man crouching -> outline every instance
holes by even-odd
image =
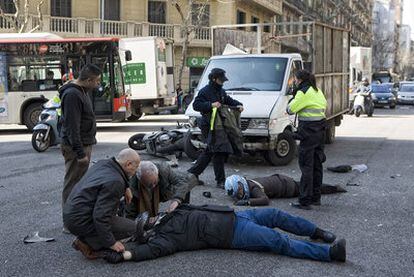
[[[125,149],[120,152],[116,158],[98,161],[95,165],[90,168],[80,181],[76,184],[63,208],[63,220],[65,225],[71,233],[78,236],[71,245],[77,250],[81,251],[83,255],[89,259],[94,259],[98,258],[97,251],[104,249],[111,249],[117,252],[124,252],[125,247],[119,240],[135,234],[136,228],[136,223],[132,220],[116,216],[121,197],[125,194],[129,201],[132,196],[128,186],[128,179],[135,175],[140,162],[140,156],[133,150],[129,149]]]

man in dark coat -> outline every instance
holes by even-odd
[[[133,149],[124,149],[114,158],[98,161],[84,176],[72,191],[63,209],[63,217],[64,223],[72,234],[79,236],[72,244],[75,249],[81,251],[87,258],[92,259],[97,257],[95,252],[104,249],[111,249],[117,252],[123,252],[125,249],[123,244],[119,240],[130,236],[134,234],[136,226],[135,221],[116,216],[120,202],[120,198],[125,194],[127,198],[131,197],[128,187],[128,179],[135,175],[140,162],[139,156]]]
[[[228,147],[222,146],[220,150],[214,145],[215,143],[214,133],[210,129],[210,122],[213,108],[219,108],[223,105],[234,106],[238,106],[240,111],[243,111],[243,104],[227,95],[223,88],[224,82],[228,80],[223,69],[217,68],[213,68],[209,76],[209,84],[202,88],[199,92],[193,103],[193,108],[201,113],[202,117],[199,123],[203,138],[207,141],[207,148],[200,155],[196,162],[196,164],[189,169],[188,172],[192,173],[198,177],[203,172],[212,159],[217,187],[224,188],[225,175],[224,164],[226,158],[232,145]],[[219,144],[222,141],[218,141]]]
[[[237,201],[233,204],[240,206],[246,205],[255,206],[262,206],[269,205],[270,198],[287,198],[299,196],[299,186],[300,182],[295,181],[293,178],[280,174],[274,174],[274,175],[249,179],[238,175],[233,175],[226,178],[225,189],[228,195],[233,197]],[[328,194],[346,192],[346,190],[338,185],[334,185],[322,184],[321,189],[321,194]]]
[[[184,172],[171,168],[172,167],[165,162],[155,163],[148,161],[142,161],[135,176],[130,180],[130,187],[133,195],[131,203],[126,205],[126,217],[129,218],[134,219],[141,213],[148,211],[151,217],[158,214],[159,204],[161,202],[171,201],[167,211],[169,212],[174,210],[180,203],[189,203],[190,199],[190,190],[197,185],[198,181],[195,175],[184,171]]]
[[[89,64],[82,68],[79,77],[75,80],[67,83],[59,89],[59,96],[61,100],[61,107],[62,111],[61,122],[61,133],[62,137],[61,150],[65,163],[64,187],[62,193],[62,208],[65,203],[74,186],[82,177],[88,169],[91,157],[92,145],[96,144],[96,122],[92,104],[88,92],[96,88],[100,85],[101,75],[101,70],[95,65]],[[67,231],[64,225],[64,231]]]
[[[333,261],[346,261],[346,243],[343,239],[332,245],[323,244],[293,239],[273,229],[277,227],[285,231],[301,236],[306,236],[324,241],[326,243],[333,243],[336,238],[334,234],[321,229],[311,222],[305,219],[291,215],[278,209],[262,209],[234,212],[231,208],[224,206],[201,206],[181,205],[171,213],[152,221],[144,230],[150,228],[144,235],[144,242],[127,244],[125,253],[118,253],[108,250],[103,256],[108,262],[117,263],[125,260],[140,261],[152,259],[172,254],[176,252],[210,248],[233,249],[256,251],[266,251],[298,258],[304,258],[328,262]]]

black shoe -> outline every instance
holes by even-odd
[[[201,180],[198,179],[198,185],[203,186],[205,185],[205,182]]]
[[[345,262],[346,260],[346,243],[345,239],[340,239],[332,246],[330,248],[329,252],[331,260],[334,261]]]
[[[290,203],[291,206],[295,208],[306,210],[310,210],[313,208],[309,205],[303,205],[299,203]]]
[[[226,183],[222,182],[218,182],[216,186],[217,188],[224,189],[225,186],[223,185]]]
[[[321,206],[321,202],[320,199],[318,200],[312,201],[311,205],[317,206]]]
[[[326,243],[332,243],[335,241],[336,237],[336,235],[331,232],[323,230],[317,227],[314,233],[310,238],[314,240],[318,240],[319,239],[325,242]]]

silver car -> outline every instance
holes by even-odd
[[[398,94],[398,103],[405,104],[414,104],[414,82],[401,82]]]

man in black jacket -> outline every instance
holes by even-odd
[[[212,110],[214,108],[219,108],[223,105],[234,106],[238,106],[241,112],[243,109],[243,104],[227,95],[223,88],[224,82],[228,80],[223,69],[217,68],[213,68],[209,76],[209,84],[202,88],[195,99],[193,105],[194,110],[199,111],[202,116],[200,123],[199,123],[203,138],[206,140],[208,146],[200,155],[195,165],[187,171],[198,177],[205,169],[207,167],[211,160],[213,160],[213,165],[217,187],[224,188],[225,176],[224,163],[228,153],[226,149],[218,149],[214,147],[214,132],[210,131],[210,122]]]
[[[334,234],[321,229],[311,222],[305,219],[291,215],[278,209],[258,209],[235,212],[231,208],[224,206],[203,206],[181,205],[171,213],[164,215],[150,223],[146,224],[148,231],[144,234],[145,239],[137,243],[126,244],[126,252],[120,253],[109,251],[105,252],[104,257],[108,262],[117,263],[126,260],[141,261],[170,255],[176,252],[210,248],[233,249],[256,251],[266,251],[298,258],[304,258],[322,261],[346,261],[346,243],[343,238],[331,246],[312,242],[293,239],[273,229],[277,227],[285,231],[301,236],[307,236],[313,239],[319,239],[327,243],[333,243],[336,238]]]
[[[139,156],[133,149],[124,149],[114,158],[98,161],[83,177],[75,186],[63,208],[63,220],[70,232],[78,237],[73,243],[73,247],[90,259],[97,258],[94,252],[103,249],[111,249],[117,252],[123,252],[125,248],[119,240],[130,236],[134,234],[136,225],[134,221],[116,216],[120,202],[120,198],[125,194],[127,201],[130,201],[131,194],[128,188],[128,179],[135,175],[140,162]]]
[[[65,203],[74,186],[82,177],[88,169],[91,156],[92,145],[96,144],[96,122],[92,104],[88,92],[96,88],[100,85],[101,75],[101,71],[97,66],[89,64],[83,67],[77,79],[62,86],[59,91],[61,102],[62,113],[61,122],[62,126],[61,131],[62,140],[61,151],[65,161],[65,167],[64,186],[62,194],[62,208]],[[64,232],[66,232],[66,226],[64,226]]]

